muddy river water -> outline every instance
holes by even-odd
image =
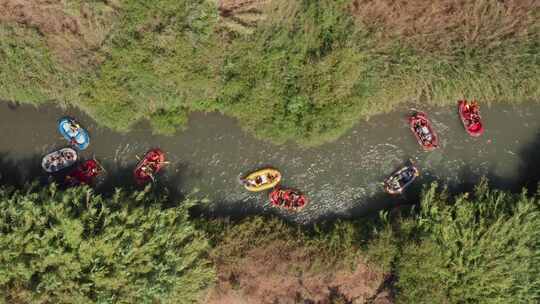
[[[82,158],[96,157],[105,166],[107,173],[98,191],[118,186],[133,187],[132,170],[137,161],[136,155],[141,155],[151,147],[159,147],[166,151],[171,163],[159,178],[159,183],[174,199],[199,188],[199,196],[207,196],[213,203],[210,208],[211,212],[220,215],[235,215],[276,213],[294,221],[305,223],[322,219],[359,216],[376,210],[414,201],[423,186],[435,180],[448,184],[453,191],[468,190],[483,176],[489,177],[492,185],[505,189],[518,190],[523,184],[534,188],[539,179],[540,159],[540,104],[528,104],[517,107],[497,104],[481,108],[487,130],[481,138],[471,138],[465,133],[454,107],[426,109],[441,139],[441,148],[432,152],[422,152],[408,128],[406,118],[411,109],[407,108],[360,122],[337,141],[313,148],[303,148],[294,144],[274,145],[254,138],[240,129],[236,121],[218,114],[193,114],[186,129],[173,136],[154,136],[147,122],[138,124],[129,133],[119,133],[100,126],[80,111],[49,106],[36,107],[2,102],[0,106],[0,161],[1,183],[23,183],[30,180],[46,178],[40,167],[40,159],[45,153],[67,145],[56,129],[57,118],[67,114],[75,116],[90,131],[91,141],[89,148],[81,153]],[[283,184],[303,190],[309,196],[310,204],[299,213],[293,214],[273,209],[268,205],[267,192],[249,193],[237,182],[238,176],[268,165],[277,168],[283,173]],[[380,181],[409,158],[414,159],[422,174],[405,196],[391,197],[383,192]]]

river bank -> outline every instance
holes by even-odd
[[[23,183],[39,177],[46,179],[39,166],[42,155],[66,144],[56,130],[56,119],[67,114],[77,117],[91,134],[91,146],[81,154],[83,158],[95,157],[104,164],[107,173],[97,191],[107,191],[117,186],[133,187],[132,170],[137,162],[136,157],[151,147],[160,147],[165,150],[171,163],[160,178],[157,186],[168,192],[171,198],[177,199],[197,188],[214,203],[210,209],[211,214],[220,215],[245,216],[251,214],[277,214],[295,222],[306,223],[325,219],[354,217],[395,205],[416,202],[422,185],[435,181],[447,184],[455,191],[469,190],[483,176],[487,176],[496,188],[517,190],[525,183],[535,190],[539,175],[532,169],[539,165],[535,153],[540,145],[540,104],[526,104],[518,107],[497,104],[483,107],[481,111],[485,120],[486,132],[481,138],[475,139],[466,135],[453,107],[426,109],[441,139],[442,148],[428,154],[421,151],[407,127],[406,116],[410,109],[404,108],[397,112],[373,117],[369,122],[362,122],[335,142],[312,148],[305,148],[292,143],[277,146],[254,138],[241,130],[236,121],[217,114],[192,114],[187,129],[172,136],[153,135],[147,123],[140,123],[127,133],[120,133],[101,127],[94,121],[76,109],[63,110],[51,105],[38,107],[0,103],[0,127],[4,135],[0,142],[0,154],[3,183]],[[268,205],[266,193],[248,193],[237,182],[237,176],[268,165],[278,168],[283,174],[283,184],[304,191],[312,201],[302,212],[295,214],[275,210]],[[421,177],[403,197],[390,197],[383,192],[380,181],[409,158],[415,160],[421,172]]]
[[[201,217],[191,211],[193,207],[205,203],[192,198],[171,204],[159,193],[118,188],[114,196],[102,196],[85,187],[75,187],[64,191],[54,186],[0,187],[0,301],[8,303],[70,303],[133,302],[215,303],[224,304],[253,303],[269,304],[278,303],[348,303],[355,304],[499,302],[537,303],[540,298],[539,258],[540,247],[540,207],[538,194],[515,194],[491,188],[485,179],[476,185],[473,192],[452,196],[435,185],[428,187],[418,202],[423,208],[398,208],[379,217],[342,220],[311,225],[299,225],[271,216],[248,216],[241,220]]]
[[[7,0],[0,14],[0,98],[37,104],[49,101],[82,109],[101,124],[116,130],[126,131],[139,121],[149,120],[153,129],[166,135],[186,126],[189,113],[217,111],[238,120],[242,128],[261,139],[282,143],[290,140],[310,147],[331,142],[347,133],[359,119],[375,118],[377,114],[400,110],[409,101],[436,106],[449,105],[462,98],[476,98],[481,102],[516,103],[540,100],[539,25],[540,4],[535,1],[456,1],[439,0],[432,3],[400,3],[384,0],[380,3],[349,0],[300,1],[268,0],[211,1],[165,0],[125,2],[121,1],[53,1]]]

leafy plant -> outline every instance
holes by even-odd
[[[438,191],[435,184],[425,192],[421,202],[422,208],[415,221],[419,231],[414,238],[404,244],[397,266],[399,279],[398,283],[400,303],[429,303],[438,302],[461,303],[507,303],[511,302],[528,303],[537,302],[540,298],[540,280],[537,274],[540,269],[540,233],[537,228],[540,224],[540,213],[538,197],[528,197],[525,192],[517,195],[497,190],[490,190],[485,180],[477,186],[473,196],[466,194],[460,196],[450,205],[447,193]]]
[[[188,216],[188,208],[198,202],[189,199],[176,207],[165,209],[161,206],[161,200],[153,198],[145,192],[126,193],[118,190],[110,199],[94,194],[89,188],[79,188],[60,193],[53,185],[40,190],[33,188],[27,191],[16,191],[5,188],[0,189],[0,288],[4,293],[4,300],[12,302],[55,303],[150,303],[157,301],[167,303],[195,303],[202,289],[211,284],[214,278],[214,270],[206,256],[209,244],[205,234],[194,227]]]

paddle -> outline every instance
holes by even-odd
[[[107,172],[104,167],[95,157],[94,155],[93,159],[96,163],[98,165],[99,169],[100,172],[104,172],[106,174]]]
[[[168,165],[172,163],[169,161],[162,161],[164,162],[160,162],[160,164],[164,165]],[[140,163],[141,159],[138,155],[135,155],[135,156]]]
[[[247,182],[246,179],[242,178],[242,174],[243,176],[242,172],[238,177],[237,180],[240,185],[246,185]]]
[[[154,184],[155,180],[153,173],[147,173],[150,178]]]

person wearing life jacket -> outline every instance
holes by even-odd
[[[427,124],[424,120],[420,120],[415,128],[423,144],[429,144],[432,140],[432,135],[428,127],[427,128]]]
[[[290,192],[289,191],[285,191],[283,196],[284,200],[289,201],[291,199],[290,194]]]
[[[72,138],[73,138],[79,133],[79,129],[78,125],[74,124],[75,123],[70,122],[67,130],[66,131],[67,135]]]
[[[289,200],[288,199],[284,200],[284,207],[286,208],[290,208],[292,204],[293,203]]]
[[[98,174],[98,170],[96,162],[92,160],[88,160],[90,161],[85,162],[83,166],[83,168],[85,175],[90,176],[95,176]]]
[[[475,100],[471,102],[471,112],[476,113],[478,112],[479,106],[477,101]]]
[[[148,158],[149,158],[149,160],[153,162],[157,162],[159,159],[159,154],[154,152],[152,152]]]
[[[240,179],[240,181],[243,185],[250,186],[254,187],[257,186],[257,182],[255,180],[249,179]]]
[[[470,104],[466,103],[465,108],[464,115],[467,122],[467,127],[472,127],[480,121],[479,111],[479,107],[477,101],[472,101]]]
[[[72,145],[76,145],[77,143],[76,137],[79,133],[80,126],[75,122],[73,121],[69,121],[67,130],[66,131],[67,134],[70,138],[70,144]]]
[[[280,195],[279,191],[273,191],[271,194],[271,199],[270,197],[271,203],[275,206],[279,206],[280,204]]]

